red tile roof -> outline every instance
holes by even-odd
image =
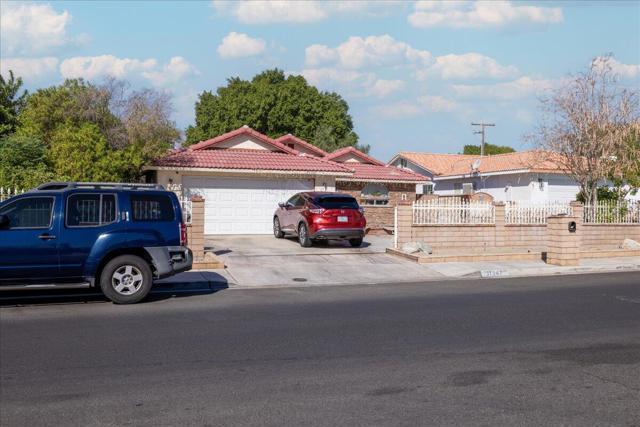
[[[358,150],[351,146],[345,147],[337,150],[325,156],[325,159],[330,160],[334,160],[344,155],[348,154],[352,154],[371,164],[377,165],[384,166],[384,163]]]
[[[251,136],[265,143],[273,146],[283,152],[293,154],[297,154],[296,151],[277,141],[245,125],[245,126],[218,136],[214,138],[194,144],[189,147],[189,150],[200,150],[214,148],[216,145],[236,136],[244,134]]]
[[[329,155],[327,152],[314,145],[295,136],[290,134],[286,134],[276,139],[276,141],[285,144],[289,142],[300,145],[322,157]]]
[[[521,170],[533,172],[547,173],[551,172],[562,173],[563,169],[557,154],[538,150],[527,151],[486,156],[481,157],[476,155],[447,154],[402,152],[397,155],[407,159],[432,172],[437,176],[453,176],[469,174],[473,172],[472,167],[475,161],[479,160],[478,172],[483,174]]]
[[[331,172],[349,174],[354,171],[348,166],[311,156],[295,155],[264,150],[232,149],[210,150],[192,150],[188,149],[164,157],[155,161],[154,165],[158,167],[227,169],[256,170],[291,171],[322,172]]]
[[[381,162],[352,147],[345,147],[330,154],[292,135],[286,135],[275,140],[246,126],[211,139],[195,144],[184,150],[175,151],[154,162],[155,167],[264,171],[275,171],[322,172],[333,173],[348,180],[369,180],[411,182],[425,182],[429,179],[413,172],[385,165]],[[279,151],[271,151],[264,149],[248,149],[226,148],[217,149],[216,145],[242,134],[251,136],[258,140],[275,147]],[[289,141],[298,144],[322,156],[303,155],[283,144]],[[354,154],[366,163],[352,162],[340,162],[332,161],[346,154]]]
[[[350,162],[342,165],[347,166],[355,171],[355,175],[339,179],[343,180],[347,180],[351,181],[364,180],[395,181],[424,182],[431,181],[428,177],[406,170],[398,168],[394,166],[384,166],[369,164],[365,164],[353,162]]]

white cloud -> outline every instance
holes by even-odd
[[[262,54],[265,50],[266,46],[266,42],[259,38],[253,38],[243,33],[230,32],[227,36],[224,37],[217,49],[219,55],[223,58],[237,58],[253,56]]]
[[[368,91],[368,95],[374,96],[380,98],[384,98],[404,88],[405,86],[405,82],[401,80],[393,80],[377,79],[370,87]]]
[[[431,112],[451,112],[457,109],[458,107],[457,103],[454,101],[446,98],[442,96],[430,96],[426,95],[424,96],[418,97],[418,102],[426,111]]]
[[[347,85],[356,82],[363,83],[370,79],[370,75],[353,70],[344,70],[326,67],[327,68],[316,68],[304,69],[301,73],[310,84],[316,86],[333,89],[339,86]]]
[[[515,80],[507,82],[490,85],[453,85],[453,89],[456,95],[461,98],[472,98],[503,100],[511,100],[529,97],[540,94],[554,86],[552,80],[538,79],[534,79],[525,75]]]
[[[304,69],[301,73],[310,84],[318,87],[324,90],[336,90],[354,97],[361,97],[374,96],[380,98],[384,98],[404,88],[406,83],[401,80],[394,80],[378,79],[374,73],[366,73],[354,70],[326,67],[324,68],[316,68]]]
[[[236,17],[240,22],[248,24],[285,23],[306,23],[319,21],[327,17],[327,13],[320,3],[315,1],[304,1],[294,2],[276,0],[272,1],[239,1],[235,2],[219,1],[214,1],[213,4],[218,11],[228,13]]]
[[[403,2],[399,1],[325,1],[309,0],[301,1],[265,0],[243,1],[227,1],[215,0],[211,3],[219,13],[233,16],[239,21],[246,24],[265,24],[278,23],[301,24],[323,21],[331,16],[345,15],[358,16],[378,15],[394,8],[403,7]]]
[[[404,101],[397,102],[373,107],[374,114],[383,118],[392,119],[404,119],[414,117],[420,114],[422,110],[417,104]]]
[[[142,72],[143,77],[148,78],[155,86],[164,86],[177,83],[182,79],[191,75],[195,75],[200,74],[198,70],[184,58],[180,56],[176,56],[171,58],[168,64],[164,65],[161,70],[153,71],[146,71]]]
[[[407,19],[413,26],[426,28],[433,27],[472,28],[498,28],[516,24],[525,25],[539,25],[559,23],[563,22],[563,12],[561,8],[555,7],[543,7],[520,4],[515,4],[509,1],[420,1],[415,4],[415,11]]]
[[[72,18],[68,11],[56,12],[50,4],[2,2],[0,16],[0,35],[2,51],[11,54],[17,53],[26,54],[39,53],[51,48],[63,45],[70,41],[65,31]]]
[[[0,62],[0,73],[4,76],[8,76],[9,70],[13,70],[15,77],[21,77],[27,82],[40,80],[41,79],[54,74],[57,72],[58,60],[56,57],[41,57],[39,58],[3,58]]]
[[[98,56],[94,56],[74,57],[66,59],[60,64],[60,71],[63,78],[84,78],[89,80],[104,76],[109,76],[117,78],[122,78],[134,73],[154,70],[157,65],[157,59],[149,59],[143,60],[127,58],[119,58],[112,55],[102,55]]]
[[[179,56],[172,57],[167,64],[160,64],[156,58],[149,58],[144,60],[132,58],[121,58],[111,55],[101,55],[89,57],[74,57],[63,60],[59,67],[62,78],[84,78],[90,80],[106,76],[118,78],[132,78],[141,77],[146,79],[156,86],[166,86],[175,84],[187,77],[200,74],[198,70],[183,57]]]
[[[433,75],[438,76],[444,79],[461,79],[484,78],[493,78],[497,79],[514,77],[520,73],[515,66],[504,66],[498,63],[495,59],[476,53],[461,54],[463,55],[450,54],[437,57],[433,66],[416,72],[416,79],[423,80]]]
[[[640,76],[640,64],[625,64],[621,63],[614,58],[609,58],[608,63],[607,63],[610,68],[611,72],[618,75],[623,78],[635,78]],[[603,67],[605,63],[605,57],[598,57],[594,59],[593,64],[594,67],[599,68]]]
[[[373,107],[372,111],[378,116],[389,119],[406,119],[430,113],[447,113],[460,110],[458,104],[454,101],[441,96],[424,95],[419,97],[414,101],[401,101]]]
[[[356,69],[366,66],[396,65],[411,64],[428,65],[431,61],[431,55],[428,51],[415,49],[403,42],[398,41],[389,35],[369,36],[365,38],[354,36],[334,48],[323,45],[313,45],[306,48],[305,53],[305,62],[309,67],[327,63],[336,62],[343,68]]]

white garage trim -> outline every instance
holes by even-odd
[[[182,176],[183,190],[187,196],[197,194],[202,195],[205,200],[205,234],[270,234],[272,230],[272,219],[278,203],[285,201],[297,192],[304,191],[313,191],[315,183],[313,179],[294,179],[242,178],[191,176]]]

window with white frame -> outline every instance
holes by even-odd
[[[423,194],[427,195],[431,195],[434,194],[434,187],[433,183],[427,183],[429,184],[424,184],[423,190]]]
[[[386,186],[380,183],[369,183],[362,189],[361,194],[361,204],[368,205],[387,205],[389,202],[389,192]]]

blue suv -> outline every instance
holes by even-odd
[[[47,183],[33,190],[0,203],[0,289],[13,289],[60,287],[99,287],[110,300],[120,304],[137,303],[149,293],[154,280],[192,269],[192,253],[186,246],[186,227],[182,219],[181,207],[175,194],[154,184],[72,183]]]

